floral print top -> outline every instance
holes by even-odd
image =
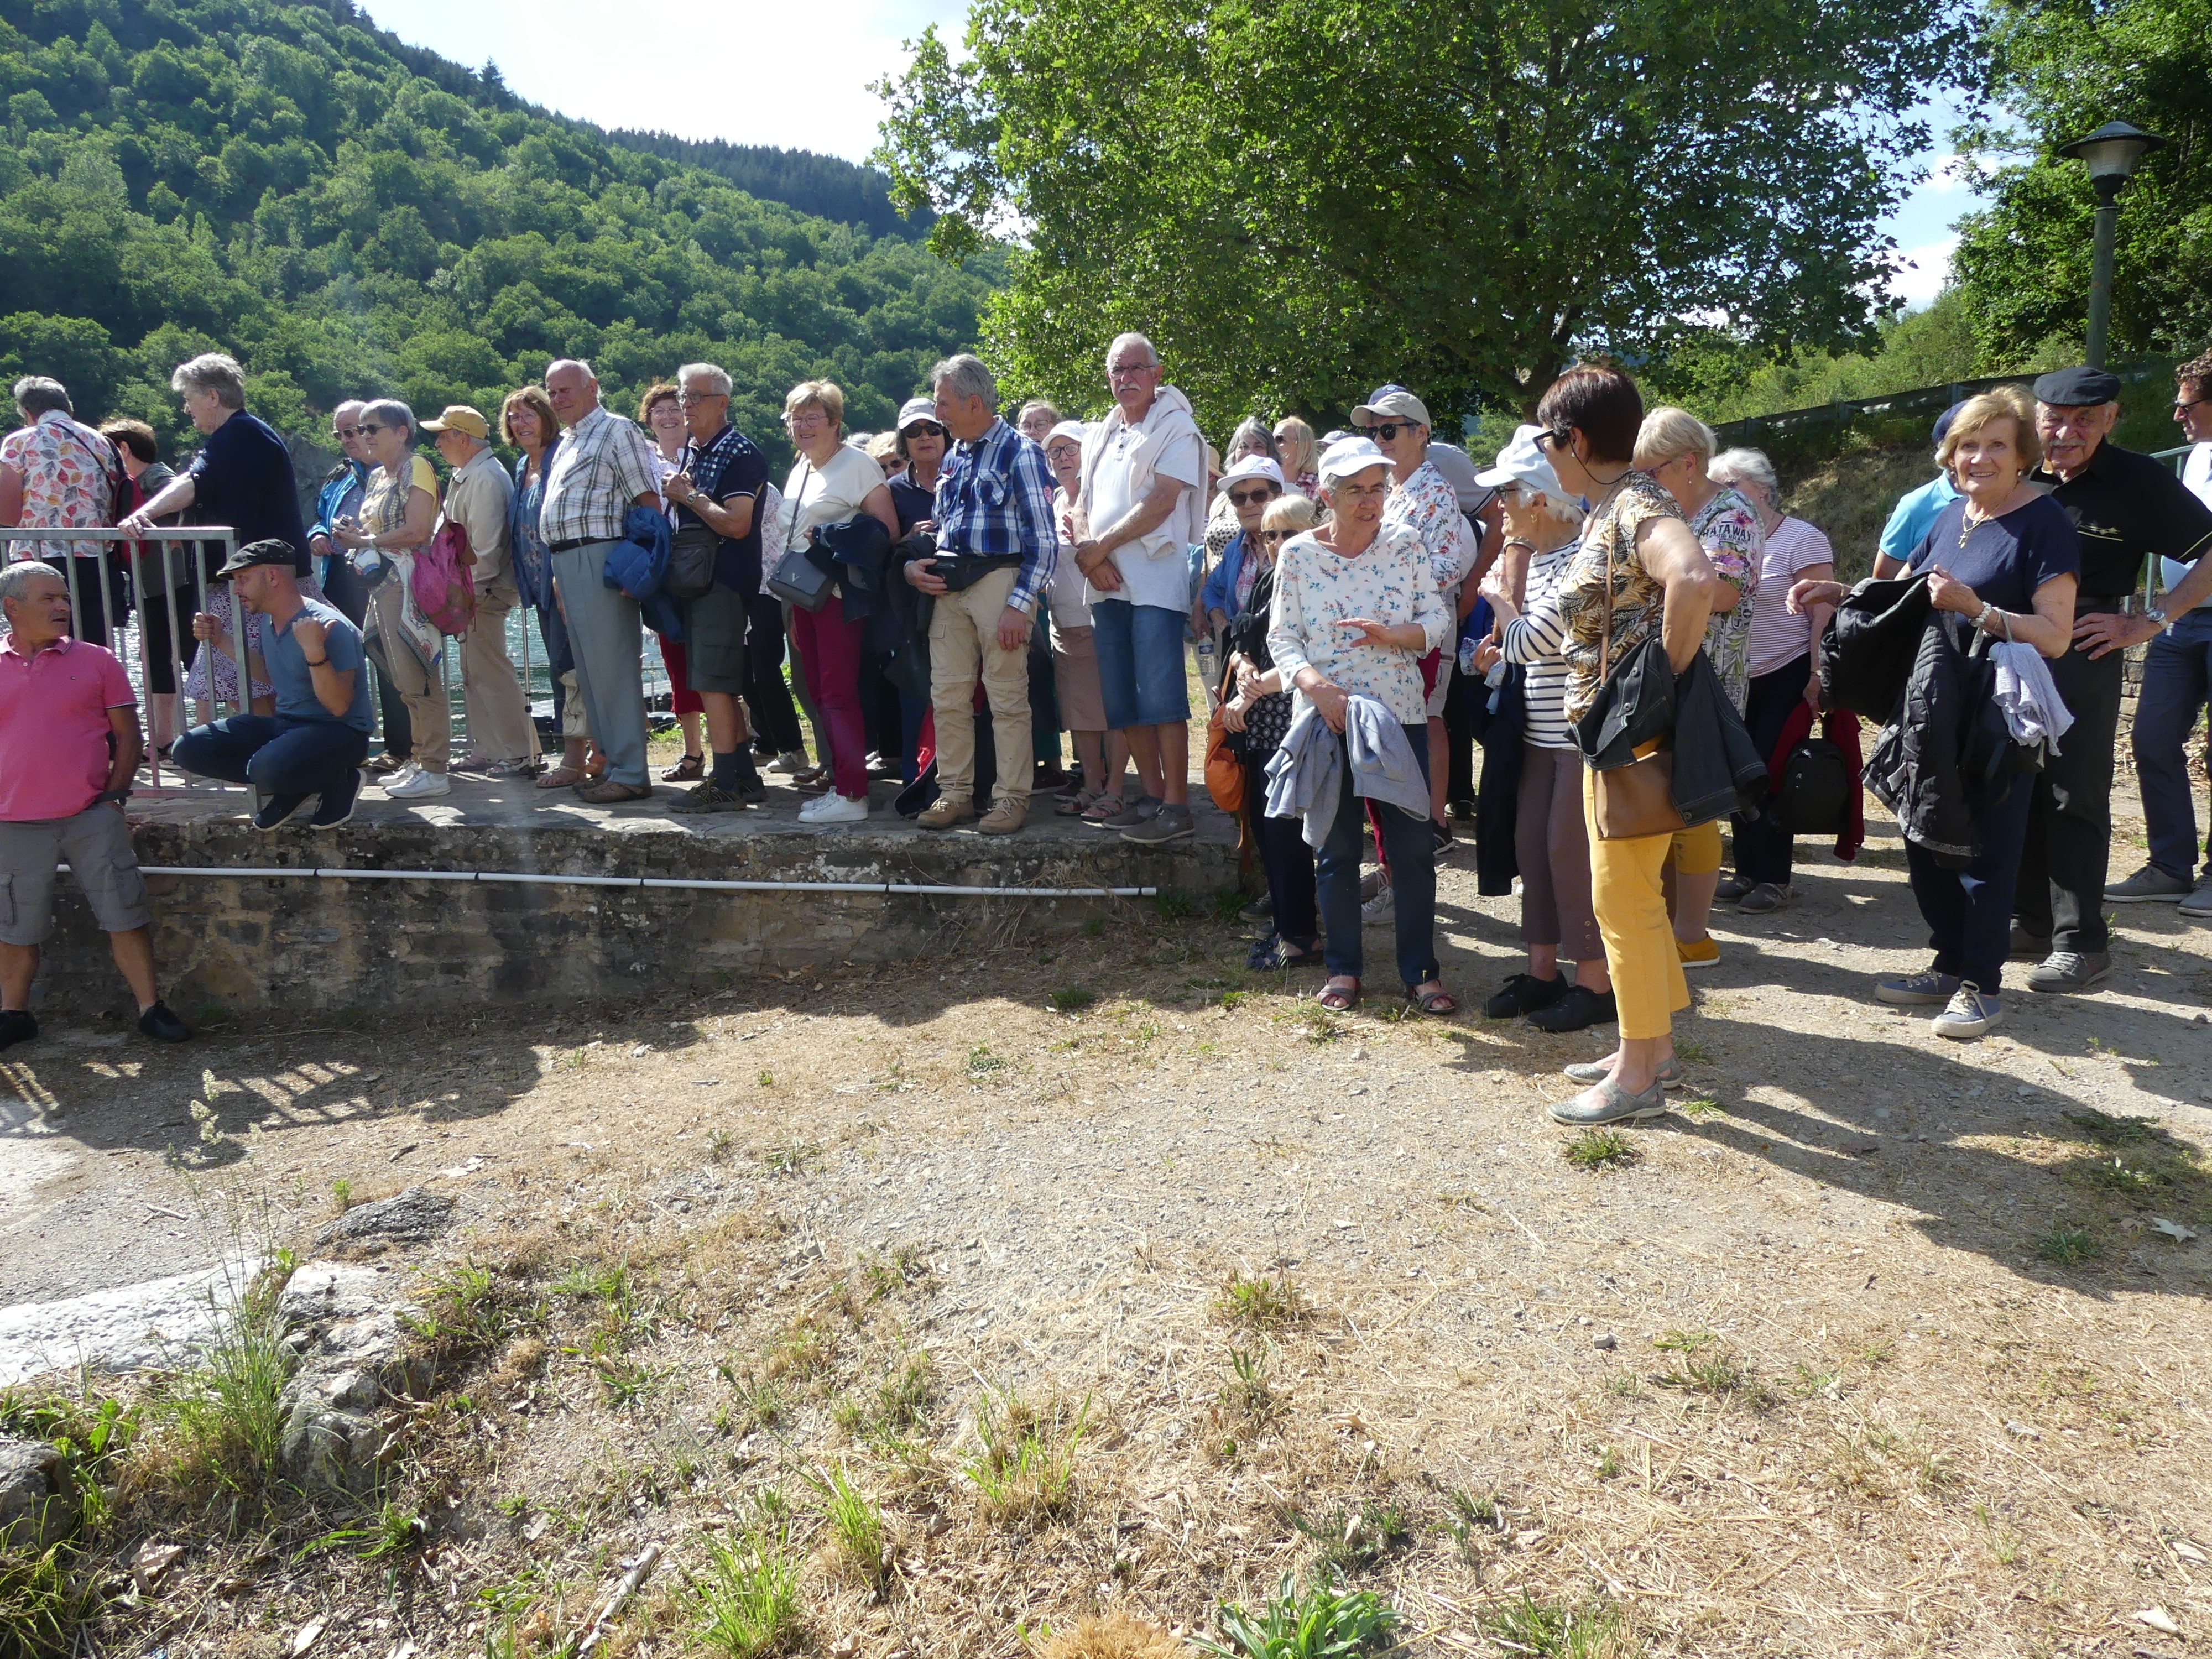
[[[1384,522],[1408,526],[1419,535],[1426,548],[1434,580],[1441,596],[1455,600],[1462,585],[1475,564],[1480,550],[1454,488],[1433,464],[1425,461],[1407,477],[1393,488],[1384,511]]]
[[[43,411],[33,423],[9,433],[0,443],[0,463],[21,474],[23,493],[20,525],[36,527],[76,528],[108,526],[113,522],[114,479],[122,473],[120,461],[111,441],[59,410]],[[11,557],[19,560],[62,556],[64,552],[91,558],[115,544],[23,539],[11,543]]]
[[[1736,590],[1740,600],[1731,611],[1713,612],[1706,629],[1703,647],[1730,700],[1741,715],[1747,707],[1749,677],[1749,645],[1765,539],[1761,524],[1749,501],[1733,486],[1723,485],[1688,521],[1720,578]]]
[[[1571,726],[1588,712],[1601,686],[1607,611],[1611,611],[1611,661],[1616,665],[1659,632],[1664,586],[1644,568],[1636,546],[1636,537],[1644,524],[1656,517],[1684,518],[1674,498],[1646,472],[1631,471],[1611,501],[1590,515],[1574,559],[1561,583],[1555,602],[1564,629],[1560,654],[1568,666],[1565,716]],[[1610,562],[1610,589],[1606,580]]]
[[[1268,651],[1286,684],[1303,668],[1310,665],[1346,692],[1370,696],[1382,703],[1403,726],[1425,725],[1426,698],[1419,658],[1441,647],[1454,623],[1437,590],[1425,543],[1412,528],[1384,520],[1370,547],[1354,556],[1342,557],[1307,532],[1285,544],[1278,556],[1267,637]],[[1353,617],[1389,624],[1418,623],[1425,641],[1418,651],[1370,645],[1360,632],[1338,625]]]

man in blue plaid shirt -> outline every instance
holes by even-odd
[[[925,829],[945,830],[972,815],[975,774],[974,691],[980,672],[991,710],[1000,778],[992,806],[977,827],[983,835],[1014,834],[1026,823],[1032,763],[1027,658],[1034,617],[1053,574],[1058,544],[1054,480],[1042,449],[999,417],[995,380],[980,359],[963,353],[937,363],[932,377],[937,415],[954,442],[935,492],[938,554],[907,565],[908,580],[935,600],[929,633],[939,798],[917,820]]]

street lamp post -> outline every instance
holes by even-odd
[[[2102,368],[2106,356],[2112,297],[2119,193],[2143,155],[2167,141],[2117,119],[2058,149],[2058,155],[2081,159],[2086,165],[2098,199],[2094,225],[2094,263],[2085,355],[2087,367]]]

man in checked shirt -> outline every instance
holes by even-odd
[[[977,827],[985,835],[1011,835],[1024,827],[1032,771],[1027,656],[1034,616],[1054,572],[1057,548],[1054,480],[1042,450],[999,417],[995,380],[980,359],[963,353],[937,363],[932,377],[937,416],[954,443],[935,490],[938,554],[905,566],[908,581],[936,599],[928,635],[939,797],[917,820],[924,829],[945,830],[972,815],[975,775],[974,693],[979,670],[990,706],[999,776],[994,803]]]

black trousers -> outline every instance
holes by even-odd
[[[325,559],[323,581],[325,598],[359,628],[364,626],[368,599],[367,580],[348,558],[335,556]],[[406,759],[412,752],[411,721],[404,699],[392,680],[380,669],[374,672],[385,754],[397,759]],[[560,694],[556,675],[555,682],[556,705]]]
[[[772,593],[751,595],[748,601],[749,624],[744,654],[747,690],[745,700],[756,735],[780,756],[804,750],[798,714],[784,676],[785,636],[782,605]]]
[[[1745,724],[1761,757],[1771,761],[1772,752],[1796,707],[1802,702],[1813,664],[1810,652],[1765,675],[1753,677],[1749,682]],[[1780,825],[1772,807],[1754,818],[1741,814],[1733,815],[1735,874],[1745,883],[1789,885],[1793,873],[1794,838]],[[1778,775],[1771,781],[1779,787]]]
[[[2014,898],[2014,917],[2024,932],[2051,939],[2052,951],[2103,952],[2109,944],[2103,908],[2111,840],[2110,797],[2124,680],[2124,654],[2117,650],[2093,660],[2076,649],[2049,664],[2058,692],[2075,721],[2060,741],[2060,751],[2034,779],[2034,793]]]
[[[1472,697],[1486,694],[1480,681],[1469,681],[1461,676],[1455,659],[1440,664],[1440,671],[1450,676],[1450,686],[1443,714],[1447,736],[1447,805],[1472,801],[1477,799],[1474,762],[1476,740],[1469,703]]]

